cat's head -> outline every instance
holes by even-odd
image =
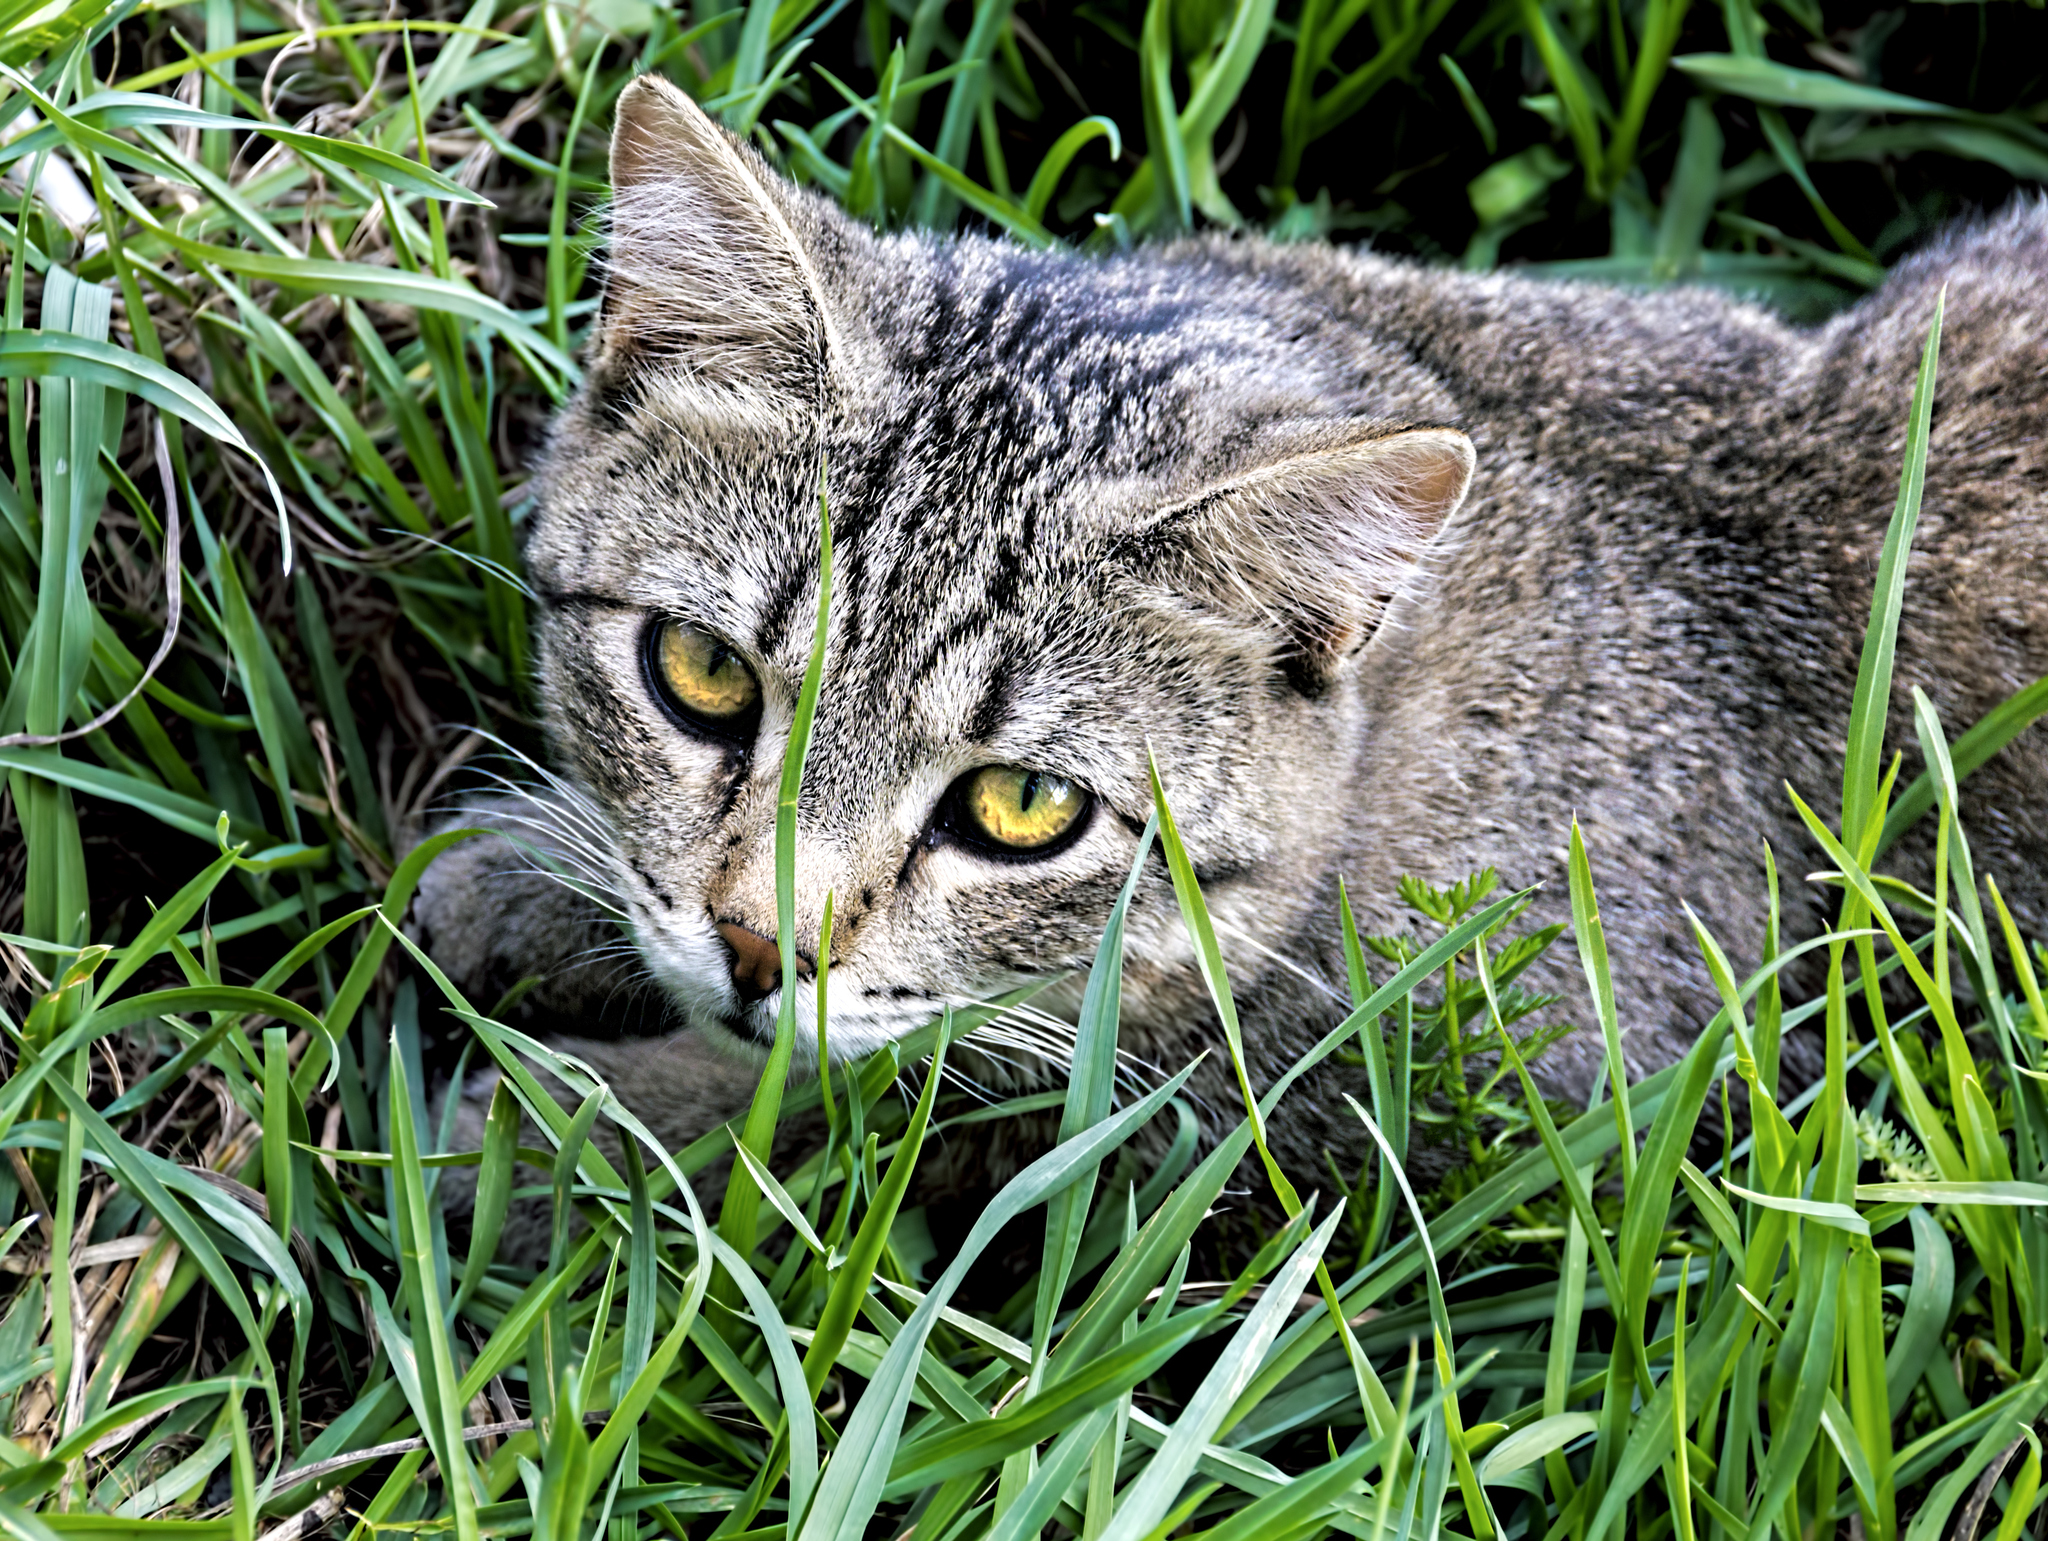
[[[1095,260],[985,240],[878,235],[778,177],[670,86],[649,77],[619,102],[607,289],[585,390],[557,426],[529,548],[550,732],[560,761],[604,810],[617,839],[612,866],[647,964],[696,1023],[760,1043],[773,1033],[775,971],[745,934],[774,937],[777,786],[818,605],[820,469],[832,519],[835,573],[823,683],[796,819],[796,946],[812,967],[830,891],[829,1027],[834,1054],[867,1051],[956,1004],[1087,964],[1150,813],[1149,744],[1219,921],[1277,941],[1327,890],[1320,867],[1351,823],[1360,669],[1472,474],[1472,446],[1456,429],[1401,422],[1384,395],[1391,366],[1344,316],[1341,288],[1318,290],[1267,248],[1218,244]],[[1152,874],[1131,922],[1132,987],[1170,993],[1189,956],[1163,871]],[[812,1042],[809,979],[800,984],[800,1043]]]

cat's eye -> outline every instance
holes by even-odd
[[[648,670],[658,696],[672,713],[689,725],[721,738],[742,739],[749,736],[759,714],[760,690],[753,673],[728,644],[701,628],[676,620],[661,620],[650,629],[647,647]]]
[[[1091,801],[1088,793],[1068,780],[1039,771],[1013,766],[989,766],[973,772],[958,785],[958,818],[963,834],[1003,853],[1046,854],[1078,833]]]

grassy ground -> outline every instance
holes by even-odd
[[[2038,972],[1963,840],[1968,771],[2048,704],[2043,686],[1954,742],[1921,724],[1929,776],[1901,789],[1863,715],[1845,751],[1844,899],[1825,998],[1787,1009],[1775,990],[1776,937],[1702,938],[1726,1007],[1688,1062],[1559,1123],[1507,1063],[1468,1081],[1462,1056],[1521,1022],[1619,1029],[1631,1006],[1606,992],[1591,859],[1575,862],[1576,935],[1517,937],[1512,895],[1412,889],[1413,934],[1359,942],[1353,1020],[1323,1051],[1357,1056],[1387,1150],[1435,1137],[1473,1149],[1466,1177],[1421,1205],[1376,1163],[1275,1235],[1227,1281],[1189,1280],[1209,1209],[1263,1125],[1140,1175],[1116,1151],[1173,1089],[1118,1107],[1110,1092],[1118,937],[1104,938],[1070,1090],[1023,1102],[1062,1109],[1063,1145],[1004,1192],[956,1257],[932,1257],[901,1195],[935,1122],[1013,1114],[944,1104],[929,1068],[965,1020],[757,1105],[731,1185],[706,1182],[735,1136],[661,1151],[607,1091],[451,993],[393,932],[432,844],[398,861],[404,834],[484,742],[452,722],[532,746],[517,549],[526,453],[575,374],[609,101],[639,67],[668,71],[788,166],[874,220],[1000,224],[1021,238],[1111,245],[1198,222],[1356,239],[1445,261],[1745,287],[1800,315],[1840,306],[1940,219],[2048,174],[2048,27],[2039,8],[1386,0],[917,4],[758,0],[746,9],[492,4],[393,21],[339,6],[0,1],[6,428],[0,515],[0,944],[9,1076],[0,1086],[0,1530],[246,1537],[340,1531],[727,1536],[1109,1537],[1766,1535],[2019,1536],[2040,1494],[2032,1421],[2048,1406],[2048,1113]],[[492,1223],[510,1201],[522,1110],[561,1225],[538,1275],[491,1264]],[[947,1304],[1003,1220],[1043,1229],[1042,1268],[1005,1307]],[[509,1071],[481,1151],[453,1150],[436,1082],[460,1056]],[[1946,860],[1931,896],[1865,874],[1910,816],[1941,820]],[[1699,1114],[1744,1085],[1758,1133],[1703,1171],[1686,1160]],[[828,1102],[832,1147],[797,1171],[761,1167],[776,1118]],[[1804,1017],[1828,1034],[1829,1079],[1812,1090],[1775,1086],[1777,1034]],[[1537,946],[1578,947],[1586,998],[1532,1000],[1511,979]],[[1902,565],[1881,573],[1859,700],[1884,699]],[[451,1241],[438,1186],[450,1163],[478,1163],[479,1225]],[[1892,550],[1909,541],[1921,403]],[[619,1166],[588,1139],[599,1119],[627,1132]]]

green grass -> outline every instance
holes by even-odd
[[[1350,937],[1353,1015],[1316,1050],[1355,1060],[1375,1161],[1302,1195],[1265,1156],[1286,1089],[1245,1086],[1243,1123],[1204,1153],[1165,1083],[1117,1106],[1120,907],[1088,981],[1069,1086],[986,1108],[942,1093],[944,1056],[987,1013],[957,1015],[815,1085],[768,1077],[744,1126],[665,1151],[598,1080],[459,997],[395,929],[442,836],[397,859],[401,836],[478,745],[448,721],[533,744],[519,543],[525,455],[575,378],[609,103],[636,68],[666,69],[788,167],[878,223],[984,221],[1029,240],[1114,244],[1200,222],[1345,236],[1470,265],[1737,285],[1808,315],[1842,304],[1941,216],[2048,170],[2043,12],[2015,5],[1842,9],[1404,0],[1023,6],[758,1],[742,10],[480,5],[393,25],[339,5],[0,3],[6,430],[0,517],[0,943],[9,1075],[0,1085],[0,1529],[253,1537],[295,1517],[365,1534],[1024,1537],[1606,1537],[1827,1536],[1853,1517],[1867,1537],[2020,1536],[2040,1495],[2033,1422],[2048,1405],[2046,970],[1969,852],[1966,775],[2048,708],[2038,683],[1975,726],[1918,721],[1925,775],[1902,788],[1883,720],[1938,346],[1933,324],[1845,748],[1841,830],[1809,819],[1843,894],[1819,999],[1786,1005],[1779,937],[1698,937],[1723,1007],[1686,1062],[1629,1086],[1595,894],[1601,852],[1571,843],[1572,934],[1519,931],[1520,902],[1484,873],[1448,892],[1408,883],[1410,934]],[[1059,1109],[1060,1142],[937,1257],[908,1179],[942,1129]],[[1571,1022],[1603,1034],[1611,1075],[1592,1108],[1549,1108],[1522,1064]],[[540,1170],[556,1217],[547,1267],[529,1274],[491,1260],[521,1173]],[[1165,799],[1154,824],[1235,1056],[1230,989]],[[490,1059],[505,1071],[479,1151],[453,1148],[445,1076]],[[1006,1304],[969,1278],[1007,1223],[1043,1240]],[[1881,854],[1918,819],[1940,830],[1932,893],[1884,876]],[[1829,1046],[1820,1086],[1778,1086],[1779,1035],[1809,1020]],[[1544,947],[1577,947],[1586,994],[1534,997],[1515,978]],[[1694,1129],[1745,1088],[1756,1134],[1699,1169]],[[822,1110],[830,1142],[792,1170],[768,1167],[777,1121]],[[1426,1141],[1464,1160],[1421,1204],[1393,1168]],[[1272,1231],[1208,1212],[1246,1170],[1261,1171]],[[477,1166],[475,1226],[452,1241],[440,1184],[451,1164]],[[783,945],[789,918],[799,733],[777,820]],[[1142,1171],[1123,1144],[1152,1117],[1180,1134]]]

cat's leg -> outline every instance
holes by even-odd
[[[633,1016],[662,1010],[623,930],[603,905],[604,866],[582,854],[567,812],[542,795],[511,794],[471,800],[441,827],[484,830],[442,851],[424,872],[412,907],[411,933],[479,1010],[488,1013],[509,991],[520,988],[517,1021],[595,1036],[601,1023],[610,1031],[630,1030]]]
[[[759,1077],[759,1066],[678,1026],[659,987],[648,977],[629,938],[602,906],[603,868],[569,843],[580,833],[566,817],[529,797],[511,795],[471,801],[445,827],[486,830],[443,851],[426,870],[414,902],[410,929],[436,963],[482,1012],[518,992],[502,1019],[584,1064],[611,1088],[665,1149],[674,1153],[723,1123],[744,1116]],[[549,1241],[549,1204],[534,1199],[513,1205],[498,1251],[500,1258],[532,1267],[545,1259]],[[454,1149],[478,1150],[500,1074],[494,1067],[470,1076],[462,1089]],[[450,1168],[443,1173],[443,1197],[450,1215],[465,1227],[474,1199],[475,1168]],[[602,1118],[593,1136],[610,1159],[618,1157],[617,1128]],[[537,1073],[568,1107],[580,1097]],[[519,1184],[545,1183],[549,1174],[520,1169]],[[544,1146],[529,1124],[519,1143]]]
[[[663,1038],[585,1040],[550,1036],[547,1047],[580,1064],[611,1088],[664,1151],[674,1155],[722,1124],[742,1124],[761,1075],[757,1065],[719,1050],[694,1032],[685,1031]],[[540,1267],[549,1255],[553,1208],[546,1198],[516,1200],[508,1210],[496,1252],[498,1260],[526,1267]],[[495,1067],[468,1078],[457,1115],[454,1149],[481,1149],[487,1115],[501,1078]],[[444,1202],[449,1213],[466,1231],[474,1203],[475,1167],[444,1170]],[[732,1157],[727,1153],[700,1170],[691,1183],[714,1221]],[[608,1117],[600,1116],[590,1137],[617,1170],[623,1131]],[[536,1066],[537,1077],[565,1108],[574,1108],[582,1098]],[[778,1147],[815,1138],[808,1122],[798,1120],[778,1132]],[[548,1184],[551,1173],[524,1166],[516,1168],[514,1187]],[[549,1148],[529,1121],[521,1119],[520,1145]],[[642,1147],[643,1166],[655,1169],[660,1157]],[[572,1220],[572,1234],[583,1229],[581,1220]]]

